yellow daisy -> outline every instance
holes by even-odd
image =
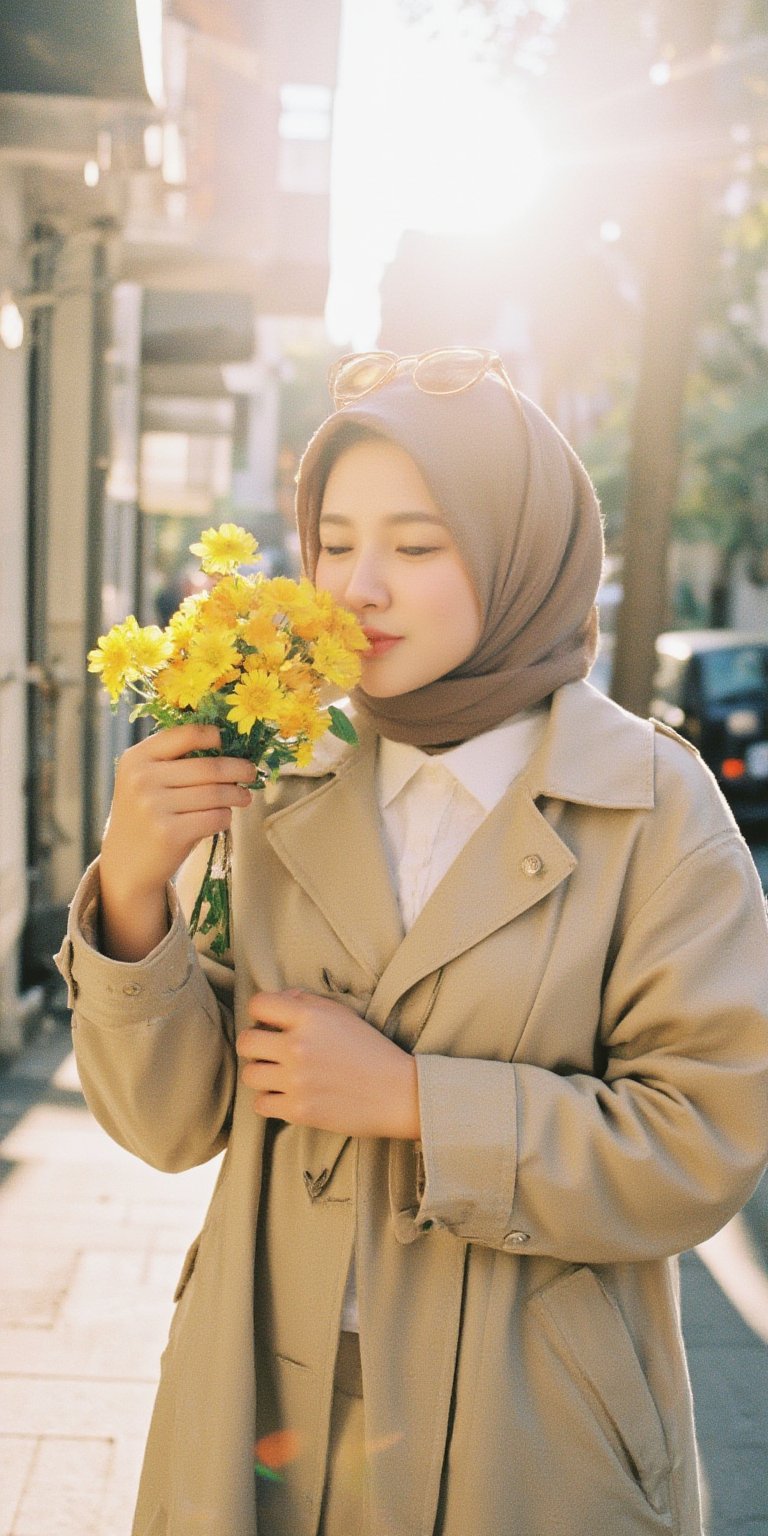
[[[311,743],[317,741],[330,727],[331,723],[331,717],[327,710],[321,710],[315,714],[314,718],[309,724],[307,728],[307,734]]]
[[[361,668],[357,655],[348,651],[345,645],[332,636],[323,635],[312,647],[311,657],[313,669],[331,683],[345,689],[353,686],[360,680]]]
[[[232,669],[239,669],[242,662],[241,656],[234,642],[232,631],[225,628],[206,628],[193,633],[189,643],[189,660],[202,663],[210,668],[214,676]]]
[[[133,651],[135,663],[142,674],[155,671],[169,659],[173,651],[173,644],[157,625],[137,627],[133,640]]]
[[[319,595],[311,582],[307,578],[302,578],[295,586],[294,594],[287,596],[285,609],[292,629],[300,638],[315,639],[326,629],[331,610],[319,599]]]
[[[191,552],[200,558],[203,571],[209,574],[230,574],[243,564],[252,562],[258,548],[256,539],[243,528],[232,523],[223,523],[217,529],[209,528],[202,533],[200,541],[189,546]]]
[[[88,652],[88,671],[99,675],[113,702],[117,701],[128,683],[137,679],[140,675],[134,656],[134,634],[127,620],[123,625],[116,625],[105,635],[99,637],[96,647]],[[138,627],[134,617],[133,626]]]
[[[238,619],[248,615],[253,603],[254,584],[246,579],[234,575],[221,578],[209,595],[206,614],[214,620],[234,626]]]
[[[270,641],[260,647],[258,660],[270,671],[280,671],[283,667],[286,660],[287,653],[290,642],[284,635],[278,634]]]
[[[294,658],[285,663],[281,669],[281,683],[283,687],[296,693],[305,692],[314,698],[317,686],[317,681],[309,665],[302,661]]]
[[[160,698],[173,707],[180,709],[188,708],[195,709],[205,694],[210,691],[216,678],[216,672],[204,663],[186,660],[173,661],[155,676],[154,687]]]
[[[227,718],[235,723],[240,734],[248,735],[258,721],[275,722],[275,712],[282,697],[282,693],[277,677],[260,666],[248,666],[240,682],[235,686],[232,696],[232,706],[228,712]]]
[[[315,717],[310,729],[306,734],[306,739],[300,742],[295,752],[295,760],[299,767],[307,767],[312,760],[314,753],[314,748],[317,741],[329,728],[331,723],[330,716],[325,712]]]
[[[209,594],[205,591],[184,598],[166,626],[166,634],[171,641],[175,653],[180,653],[187,649],[192,636],[204,621]]]
[[[246,643],[258,649],[274,641],[278,631],[272,617],[256,608],[248,617],[242,627],[241,634]]]
[[[279,701],[275,708],[275,722],[282,736],[289,738],[309,734],[317,715],[317,707],[313,700],[288,693]]]
[[[271,616],[278,613],[283,613],[289,618],[300,595],[299,583],[288,577],[277,576],[262,581],[259,586],[259,605],[263,612]]]
[[[370,643],[366,637],[356,616],[342,607],[336,606],[330,620],[328,632],[340,639],[347,649],[357,652],[364,652],[370,648]]]

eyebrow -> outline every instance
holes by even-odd
[[[402,511],[386,515],[383,522],[394,525],[412,522],[428,523],[444,527],[446,526],[442,517],[425,512],[413,511]],[[319,523],[327,523],[342,524],[347,526],[351,524],[352,519],[343,515],[329,512],[320,514]]]

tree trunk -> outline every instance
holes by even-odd
[[[623,601],[619,612],[611,691],[617,702],[641,715],[648,714],[655,658],[655,638],[667,623],[667,556],[670,522],[680,478],[685,387],[693,346],[702,262],[701,217],[702,196],[696,159],[685,159],[702,121],[702,96],[706,89],[699,76],[692,85],[671,83],[660,89],[679,92],[668,166],[660,165],[653,195],[653,233],[647,273],[640,363],[629,463],[624,545]],[[690,0],[686,6],[674,6],[678,37],[682,20],[686,22],[684,46],[677,51],[683,58],[702,54],[714,37],[717,5],[713,0]]]

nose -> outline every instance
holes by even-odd
[[[354,612],[361,613],[370,608],[382,610],[389,606],[390,596],[381,563],[373,550],[361,550],[354,561],[348,577],[344,598],[347,605]]]

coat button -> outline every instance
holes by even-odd
[[[530,1240],[530,1234],[519,1230],[509,1232],[505,1235],[503,1240],[504,1246],[522,1246]]]
[[[123,995],[132,996],[138,995],[141,991],[140,985],[133,983],[135,984],[125,984],[122,988]]]
[[[543,865],[542,859],[536,854],[529,854],[522,859],[520,868],[524,874],[529,877],[533,877],[537,875],[542,871]]]

